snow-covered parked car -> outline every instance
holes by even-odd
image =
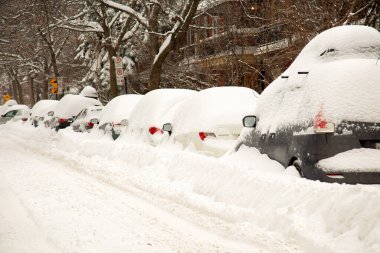
[[[9,121],[17,121],[21,120],[25,122],[29,119],[30,114],[30,110],[28,106],[25,105],[15,104],[16,105],[8,106],[6,109],[0,119],[0,124],[3,124]]]
[[[4,115],[7,110],[8,112],[8,108],[14,105],[17,105],[17,101],[15,100],[11,100],[13,99],[9,100],[2,105],[0,107],[0,115]]]
[[[76,95],[68,94],[63,97],[57,104],[54,112],[54,116],[53,121],[51,127],[57,130],[65,128],[69,126],[73,122],[74,118],[78,115],[80,111],[87,107],[94,106],[102,106],[101,102],[94,98],[87,97],[80,95]]]
[[[75,119],[72,124],[71,124],[74,131],[79,132],[85,132],[85,131],[89,132],[94,126],[96,124],[99,122],[99,118],[101,111],[102,113],[103,106],[89,106],[91,107],[84,108],[75,118]]]
[[[143,95],[128,94],[122,95],[116,97],[109,102],[104,107],[99,117],[99,130],[104,132],[106,134],[111,134],[113,139],[117,139],[120,134],[128,125],[131,113],[133,109],[143,96]]]
[[[168,130],[172,130],[172,138],[175,142],[179,142],[185,147],[193,146],[197,151],[214,156],[220,156],[233,147],[243,127],[241,124],[242,117],[253,111],[256,105],[256,102],[259,96],[254,90],[244,87],[214,87],[199,92],[178,106],[171,126]]]
[[[362,26],[343,26],[333,28],[323,32],[310,41],[288,69],[267,87],[261,95],[254,114],[245,118],[243,123],[248,127],[255,127],[251,131],[247,129],[247,134],[241,144],[256,147],[271,158],[276,160],[286,167],[293,165],[297,168],[302,176],[311,179],[329,182],[352,183],[380,183],[380,74],[380,33],[373,28]],[[340,164],[337,160],[343,161],[348,156],[352,157],[350,166]],[[373,166],[365,166],[369,156],[375,160]]]
[[[32,125],[34,125],[36,128],[41,122],[45,122],[48,118],[48,115],[47,115],[49,111],[53,111],[55,107],[58,102],[57,100],[40,100],[32,107],[31,112],[30,120]]]
[[[186,89],[158,89],[149,92],[141,98],[134,108],[131,114],[128,129],[126,132],[127,136],[136,137],[139,139],[152,145],[160,144],[165,138],[168,138],[168,134],[163,132],[162,128],[163,124],[168,122],[167,116],[173,107],[189,98],[198,92]]]

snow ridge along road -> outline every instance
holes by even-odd
[[[253,165],[247,166],[241,163],[245,153],[217,159],[181,151],[153,148],[149,146],[116,142],[83,134],[77,134],[68,130],[57,133],[16,124],[0,126],[0,195],[2,199],[0,209],[0,252],[126,252],[217,252],[378,252],[380,233],[380,188],[371,186],[352,186],[320,183],[292,177],[277,173],[276,164],[252,150],[246,152],[255,159],[248,162],[260,161],[260,166],[272,166],[272,173],[265,172]]]

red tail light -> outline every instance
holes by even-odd
[[[63,118],[59,118],[58,121],[58,123],[63,124],[63,123],[67,123],[69,121],[67,119]]]
[[[318,113],[315,117],[314,122],[314,129],[315,133],[334,133],[335,131],[335,125],[332,123],[328,123],[323,114],[323,106],[321,106],[321,108]]]
[[[153,135],[157,133],[161,134],[165,133],[159,128],[155,127],[150,127],[149,130],[150,134]]]
[[[94,124],[95,123],[89,122],[87,124],[87,128],[93,128]]]
[[[201,132],[199,132],[199,136],[202,141],[204,141],[205,138],[210,136],[211,137],[215,137],[217,136],[213,133]]]
[[[314,122],[314,127],[318,129],[321,129],[326,128],[327,124],[327,121],[324,119],[322,109],[321,109],[316,116]]]

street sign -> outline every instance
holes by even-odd
[[[57,94],[58,92],[58,88],[52,88],[51,90],[51,94]]]
[[[124,79],[124,75],[123,66],[122,57],[114,57],[115,67],[117,83],[119,86],[123,86],[125,83]]]
[[[58,83],[56,78],[54,77],[52,78],[51,78],[49,82],[53,87],[58,89]]]
[[[114,57],[115,66],[116,70],[118,68],[123,68],[123,66],[122,57]]]
[[[11,99],[11,96],[7,94],[4,94],[3,97],[3,101],[4,103]]]

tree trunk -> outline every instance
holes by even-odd
[[[24,104],[24,101],[22,88],[21,84],[18,79],[16,75],[15,78],[15,82],[17,89],[18,96],[19,98],[19,102],[20,104]]]
[[[181,14],[184,20],[182,24],[174,30],[172,34],[168,35],[171,37],[166,47],[162,49],[162,51],[157,54],[153,63],[151,67],[150,74],[150,81],[148,85],[148,91],[158,89],[160,85],[161,78],[162,66],[165,60],[170,53],[175,47],[178,41],[185,35],[192,20],[195,14],[200,1],[201,0],[193,0],[188,2]]]
[[[19,102],[18,94],[16,86],[16,83],[14,79],[12,77],[12,99],[13,99]]]
[[[112,46],[108,46],[107,48],[109,64],[110,65],[109,72],[110,91],[110,99],[111,99],[117,96],[119,92],[118,92],[116,76],[116,70],[115,65],[114,58],[116,55],[116,53],[113,47]]]
[[[32,74],[28,74],[28,78],[30,89],[30,101],[32,107],[35,103],[36,103],[34,89],[34,78],[30,75]]]
[[[43,88],[42,98],[44,99],[48,99],[49,95],[48,96],[49,86],[49,68],[48,64],[47,59],[45,59],[44,64],[44,72],[43,85],[42,90]]]

